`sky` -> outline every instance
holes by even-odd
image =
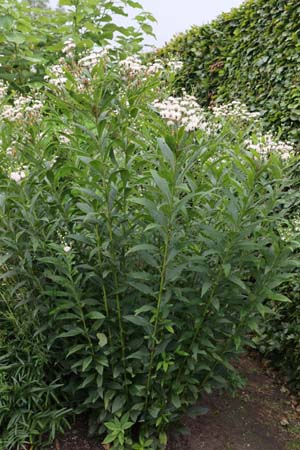
[[[154,25],[154,29],[157,39],[156,41],[150,38],[146,38],[146,44],[152,44],[159,48],[171,39],[174,34],[182,32],[194,25],[201,25],[208,22],[217,17],[220,13],[229,11],[233,8],[242,4],[244,0],[138,0],[143,6],[145,10],[151,12],[158,22]],[[56,6],[57,0],[49,0],[52,6]]]
[[[185,31],[193,25],[201,25],[209,22],[223,12],[227,12],[243,3],[243,0],[139,0],[145,10],[151,12],[157,20],[157,24],[154,25],[154,30],[157,37],[156,46],[160,47],[170,40],[173,35]]]

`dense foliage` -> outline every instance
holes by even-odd
[[[59,9],[52,9],[42,4],[40,0],[34,1],[3,0],[0,5],[0,44],[1,48],[0,61],[0,78],[9,82],[11,89],[23,90],[31,86],[41,87],[46,67],[57,62],[68,36],[72,36],[77,48],[77,53],[91,49],[95,44],[103,46],[115,39],[115,48],[123,52],[136,52],[141,49],[143,38],[143,33],[152,33],[151,22],[155,21],[150,13],[144,11],[138,2],[131,0],[121,0],[117,3],[110,0],[90,0],[86,1],[68,0],[59,0]],[[124,18],[137,9],[138,11],[132,20],[132,26],[124,27],[120,18]]]
[[[269,135],[263,135],[259,118],[237,102],[206,111],[189,95],[171,96],[174,72],[182,66],[179,61],[170,61],[168,71],[158,62],[147,64],[129,54],[140,44],[141,33],[131,28],[123,34],[132,36],[132,41],[123,46],[122,40],[105,47],[111,35],[93,40],[95,4],[92,0],[73,4],[71,25],[59,27],[69,12],[55,11],[50,25],[31,23],[31,14],[23,17],[30,27],[28,43],[20,28],[21,16],[12,16],[29,7],[24,3],[5,3],[3,38],[18,36],[5,50],[2,78],[9,82],[0,84],[0,395],[0,444],[5,450],[41,447],[66,428],[74,416],[83,413],[89,417],[90,431],[115,450],[151,450],[166,447],[168,427],[179,419],[183,412],[200,413],[193,406],[201,394],[215,389],[234,388],[241,382],[230,362],[241,352],[268,310],[267,301],[287,302],[287,298],[276,289],[290,277],[290,248],[278,232],[278,227],[284,218],[287,183],[284,172],[292,153],[292,146]],[[99,6],[116,12],[115,3],[104,1]],[[150,17],[141,12],[137,20],[148,30],[145,17]],[[90,30],[79,39],[79,24]],[[133,8],[141,8],[137,2],[126,1]],[[39,58],[36,44],[44,63],[32,59]],[[112,25],[112,17],[101,20]]]
[[[158,55],[170,58],[175,56],[184,62],[184,68],[178,81],[179,88],[183,87],[195,94],[202,105],[207,105],[213,102],[227,102],[238,98],[248,105],[249,109],[261,111],[266,124],[277,130],[282,130],[284,136],[298,140],[300,136],[300,81],[299,77],[300,53],[300,33],[299,22],[300,6],[298,0],[248,0],[239,7],[226,14],[220,16],[210,24],[199,27],[194,26],[188,31],[175,37],[167,46],[159,51]]]
[[[290,386],[295,392],[299,392],[300,382],[300,309],[299,298],[300,276],[299,250],[300,234],[299,199],[299,163],[292,166],[287,173],[291,181],[288,197],[285,202],[286,220],[279,229],[282,238],[294,248],[295,267],[292,276],[288,282],[283,284],[281,288],[281,292],[289,297],[291,302],[282,304],[274,303],[272,306],[272,313],[264,323],[261,329],[260,335],[255,339],[261,352],[272,361],[273,364],[285,375]]]

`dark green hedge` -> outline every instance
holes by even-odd
[[[282,129],[284,136],[298,141],[300,134],[300,0],[249,0],[240,7],[220,16],[210,24],[199,27],[194,26],[188,32],[178,35],[165,47],[159,50],[157,56],[170,58],[177,57],[184,62],[184,68],[178,80],[178,88],[184,87],[188,92],[192,92],[198,97],[201,104],[207,105],[214,101],[227,102],[237,98],[247,104],[250,109],[261,110],[266,123],[276,130]]]

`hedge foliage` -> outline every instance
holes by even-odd
[[[201,104],[207,105],[214,101],[227,102],[238,98],[248,105],[249,109],[260,110],[267,125],[277,130],[282,130],[284,136],[297,140],[300,136],[300,90],[299,86],[300,42],[300,29],[299,24],[300,4],[298,0],[250,0],[228,13],[224,13],[208,25],[192,27],[188,32],[178,35],[165,47],[158,51],[158,55],[169,58],[176,55],[185,63],[181,76],[178,80],[178,86],[196,94]]]

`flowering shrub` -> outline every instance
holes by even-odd
[[[195,97],[186,94],[182,97],[174,97],[172,96],[166,99],[161,102],[157,100],[153,101],[153,106],[159,113],[162,118],[166,119],[169,126],[184,127],[186,131],[193,131],[197,129],[201,129],[204,131],[209,129],[208,123],[203,110],[196,101]]]
[[[242,351],[250,331],[256,331],[260,319],[268,310],[265,301],[277,297],[275,289],[286,277],[291,264],[288,247],[273,224],[281,222],[281,205],[285,198],[286,183],[282,175],[285,164],[276,149],[266,158],[244,145],[244,140],[254,133],[253,116],[243,124],[229,117],[219,117],[201,108],[192,96],[170,97],[169,76],[158,61],[150,66],[115,49],[96,46],[79,52],[69,37],[63,40],[64,61],[52,61],[43,84],[23,96],[11,92],[1,105],[0,196],[0,279],[0,345],[1,351],[0,384],[0,444],[5,450],[45,444],[67,427],[72,415],[86,413],[91,431],[114,450],[166,448],[168,427],[192,407],[202,393],[218,389],[234,389],[239,382],[230,361]],[[172,62],[170,68],[177,70],[179,63]],[[88,25],[84,20],[73,27]]]

